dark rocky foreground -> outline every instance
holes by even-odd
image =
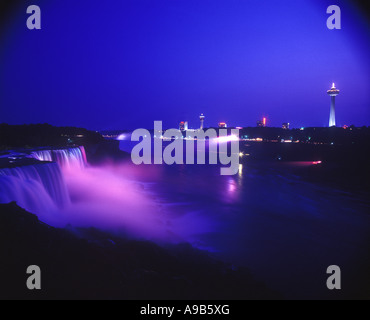
[[[164,248],[151,242],[128,240],[93,229],[57,229],[40,222],[37,217],[18,207],[15,203],[0,205],[0,299],[174,299],[278,299],[279,295],[257,281],[244,269],[236,270],[225,264],[215,260],[206,253],[195,249],[186,244],[172,246]],[[42,273],[42,289],[30,291],[26,287],[27,277],[26,270],[29,265],[39,265]]]

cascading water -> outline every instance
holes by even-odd
[[[21,164],[19,167],[6,168],[0,169],[0,203],[8,203],[14,201],[20,206],[29,211],[35,213],[42,213],[49,212],[54,209],[61,209],[67,207],[70,203],[70,199],[64,177],[63,171],[74,168],[78,170],[83,169],[86,165],[86,155],[83,147],[70,148],[55,150],[39,150],[31,152],[28,158],[32,158],[42,162],[28,165]]]
[[[83,169],[86,164],[86,155],[85,150],[83,146],[80,147],[70,148],[54,150],[47,150],[35,151],[31,153],[31,157],[37,160],[42,161],[53,161],[59,164],[62,169],[80,168]]]
[[[51,162],[53,161],[52,156],[52,151],[50,150],[41,150],[39,151],[34,151],[31,153],[31,157],[40,161],[47,161]]]
[[[0,203],[8,203],[12,201],[16,201],[18,205],[31,212],[38,213],[48,211],[52,208],[62,208],[68,205],[70,201],[68,193],[64,179],[58,164],[56,163],[38,163],[40,164],[29,165],[13,168],[0,169]]]

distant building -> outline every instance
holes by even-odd
[[[188,123],[187,121],[183,121],[181,122],[180,122],[179,126],[179,130],[182,131],[187,131],[188,129]]]
[[[288,130],[289,128],[290,130],[290,123],[283,123],[282,125],[282,129]]]
[[[203,113],[200,115],[200,130],[203,130],[204,126],[204,121],[205,117]]]
[[[179,130],[181,131],[185,131],[185,122],[181,121],[183,122],[180,122],[179,126]]]
[[[329,127],[337,126],[336,125],[335,106],[335,97],[339,94],[339,90],[337,89],[336,88],[334,82],[331,89],[327,91],[328,94],[331,98],[330,116],[329,121]]]
[[[257,121],[257,127],[266,127],[267,121],[267,120],[265,117],[261,120]]]
[[[224,122],[219,122],[218,125],[219,128],[227,128],[227,124]]]

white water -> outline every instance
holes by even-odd
[[[62,170],[68,170],[73,168],[80,169],[84,168],[86,164],[86,157],[84,147],[71,148],[58,150],[47,150],[35,151],[31,153],[31,157],[44,163],[40,163],[12,168],[8,168],[0,169],[0,203],[8,203],[14,201],[20,206],[33,213],[41,213],[45,214],[67,208],[71,202]]]
[[[86,165],[86,155],[84,147],[76,147],[74,148],[63,149],[57,150],[45,150],[35,151],[31,153],[31,157],[37,160],[42,161],[49,161],[49,162],[53,161],[59,164],[62,169],[79,168],[83,169]]]
[[[66,185],[58,163],[39,163],[41,164],[30,165],[7,169],[0,169],[0,203],[8,203],[12,201],[16,201],[23,208],[31,212],[47,212],[53,209],[66,207],[70,202]]]

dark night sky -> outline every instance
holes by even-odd
[[[0,121],[12,124],[35,123],[80,126],[98,130],[147,127],[152,129],[154,120],[163,120],[165,127],[177,127],[180,120],[188,120],[191,128],[198,126],[198,115],[203,112],[206,116],[205,126],[215,125],[220,121],[226,121],[229,125],[254,126],[257,119],[267,116],[271,126],[281,126],[281,122],[290,122],[293,127],[310,126],[324,126],[328,124],[330,100],[326,93],[334,80],[341,92],[337,99],[337,125],[370,125],[370,27],[366,15],[348,1],[304,0],[263,1],[257,0],[119,0],[102,1],[88,0],[24,1],[10,7],[2,17],[0,39]],[[42,11],[42,31],[31,31],[26,28],[26,9],[28,4],[39,4]],[[342,8],[342,30],[328,30],[326,26],[326,8],[334,3]]]

